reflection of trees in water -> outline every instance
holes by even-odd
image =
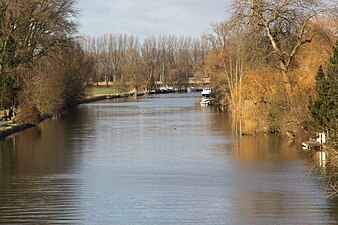
[[[338,197],[334,198],[328,199],[328,203],[332,205],[332,207],[330,207],[330,214],[332,215],[333,221],[338,221]]]
[[[229,121],[229,116],[227,113],[216,107],[209,107],[201,106],[197,106],[198,108],[196,109],[200,109],[199,108],[207,113],[207,118],[205,118],[209,120],[209,126],[208,128],[210,132],[211,132],[215,131],[220,132],[226,135],[229,135],[229,131],[231,131]]]
[[[335,163],[330,162],[330,157],[328,156],[328,152],[324,150],[322,151],[306,150],[305,154],[306,156],[311,162],[312,167],[309,170],[308,174],[315,174],[320,177],[323,178],[323,185],[327,190],[328,194],[328,198],[333,198],[338,199],[338,173],[337,168]]]
[[[301,155],[294,144],[288,142],[288,140],[282,137],[274,135],[257,135],[255,136],[240,136],[238,141],[233,146],[235,153],[235,157],[239,159],[248,160],[273,160],[294,159],[298,159]]]
[[[85,129],[82,127],[92,120],[93,116],[85,110],[80,110],[81,112],[75,111],[64,117],[57,120],[46,120],[37,127],[32,128],[11,137],[0,143],[0,173],[1,177],[0,188],[0,223],[10,222],[19,223],[21,218],[28,223],[42,223],[46,224],[62,220],[73,223],[72,218],[76,218],[78,206],[77,201],[77,189],[79,185],[76,177],[66,172],[77,167],[81,156],[77,155],[80,151],[73,151],[81,140],[82,133],[76,131]],[[91,132],[90,128],[87,132]]]
[[[27,173],[28,171],[37,172],[50,172],[48,171],[64,173],[67,170],[72,168],[77,165],[81,156],[75,155],[81,151],[74,151],[81,141],[85,140],[84,136],[90,136],[90,132],[93,132],[92,129],[85,129],[88,123],[92,121],[94,116],[90,115],[90,111],[85,108],[82,110],[77,110],[75,109],[65,116],[59,119],[53,120],[47,120],[40,124],[40,126],[30,129],[15,136],[15,150],[17,153],[17,167],[23,169],[20,171]],[[86,130],[86,133],[81,131]]]
[[[325,178],[333,171],[332,168],[327,161],[323,161],[323,156],[321,152],[312,152],[307,154],[303,152],[300,145],[285,137],[274,135],[265,135],[243,136],[239,135],[240,131],[240,123],[237,121],[229,118],[230,123],[234,132],[238,134],[239,140],[233,144],[234,156],[236,159],[243,160],[289,160],[303,158],[308,162],[308,165],[317,171],[317,176]],[[336,209],[338,209],[338,198],[330,199],[327,204],[329,209],[328,214],[332,216],[334,221],[338,221],[338,213]],[[325,181],[318,179],[313,179],[314,186],[322,187],[325,192]],[[337,178],[337,175],[331,176],[331,180],[327,181],[327,185],[336,183]],[[286,196],[281,196],[281,202],[284,201]],[[311,178],[303,178],[307,180]],[[256,206],[252,207],[256,209]]]
[[[308,173],[309,175],[314,174],[321,178],[322,178],[319,182],[325,192],[326,189],[327,199],[327,205],[329,205],[328,209],[330,210],[330,215],[332,216],[332,220],[334,221],[338,221],[338,201],[337,192],[331,188],[336,186],[337,184],[338,178],[338,174],[335,166],[331,166],[330,161],[324,160],[323,159],[323,152],[319,151],[307,151],[306,154],[307,158],[312,161],[311,162],[312,167],[309,169]],[[326,158],[327,160],[327,155]]]
[[[241,123],[232,116],[215,108],[210,108],[208,112],[211,112],[210,116],[212,121],[210,124],[210,131],[214,130],[222,132],[226,136],[231,136],[232,142],[232,148],[235,159],[246,160],[274,160],[293,159],[297,159],[301,156],[301,151],[297,149],[297,144],[296,144],[288,139],[280,136],[274,135],[253,135],[241,136]]]
[[[231,149],[235,159],[244,160],[274,160],[297,159],[301,156],[301,151],[297,149],[297,144],[296,144],[288,139],[275,135],[258,135],[242,136],[241,133],[240,123],[232,116],[227,113],[220,110],[215,107],[204,107],[200,110],[206,111],[206,118],[203,118],[203,112],[202,115],[202,119],[207,119],[207,132],[211,133],[220,134],[230,141],[232,146]]]
[[[240,124],[237,120],[228,117],[228,124],[231,125],[233,134],[237,136],[239,139],[233,143],[234,158],[241,161],[246,160],[253,161],[261,160],[268,161],[272,160],[277,162],[279,160],[290,160],[304,158],[304,153],[301,148],[300,145],[285,137],[274,135],[258,135],[244,136],[240,135],[241,131]],[[287,209],[283,209],[285,202],[291,202],[300,197],[290,194],[286,195],[279,192],[274,192],[268,193],[264,192],[260,193],[248,192],[246,197],[255,196],[261,194],[262,196],[261,200],[268,196],[270,199],[275,199],[277,200],[273,207],[267,206],[268,208],[262,211],[267,212],[271,209],[279,209],[281,213]],[[332,170],[328,163],[323,161],[323,156],[320,156],[321,152],[312,152],[312,154],[305,154],[309,165],[314,165],[319,176],[325,178]],[[332,221],[338,221],[338,214],[336,209],[338,208],[338,198],[328,200],[327,204],[329,209],[327,213],[333,217]],[[247,205],[241,210],[246,211],[250,206],[250,211],[256,212],[263,206],[259,200],[256,204],[253,200],[251,206]],[[313,179],[314,184],[313,185],[318,187],[322,186],[325,192],[324,185],[321,180]],[[333,183],[338,178],[336,177],[328,183]],[[249,171],[254,169],[250,166],[248,166]],[[304,177],[304,182],[310,178]],[[269,168],[265,165],[265,169],[269,170]],[[301,182],[301,186],[306,184]],[[299,199],[300,202],[306,200]],[[244,197],[241,191],[241,197]],[[307,189],[304,186],[304,191]],[[314,161],[310,162],[312,158]],[[239,167],[245,167],[244,165]]]

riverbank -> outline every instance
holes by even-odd
[[[28,124],[19,125],[15,124],[10,124],[9,126],[3,127],[0,128],[0,140],[5,138],[11,135],[22,131],[35,126],[36,125]]]
[[[115,94],[103,94],[99,95],[89,96],[84,99],[79,101],[78,104],[81,104],[93,102],[106,99],[110,99],[125,98],[138,96],[142,96],[146,94],[147,93],[142,92],[138,93],[130,92],[131,93]]]
[[[33,127],[37,125],[32,124],[24,124],[20,125],[16,124],[11,121],[3,121],[3,122],[0,126],[0,140],[4,139],[9,136],[20,132]],[[129,98],[128,97],[142,96],[146,94],[147,93],[142,92],[138,93],[129,92],[131,93],[115,94],[103,94],[99,95],[89,96],[82,100],[78,101],[77,105],[82,104],[93,102],[106,99]]]

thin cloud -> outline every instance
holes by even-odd
[[[210,28],[210,24],[225,19],[229,13],[230,4],[230,0],[212,0],[208,1],[202,0],[115,0],[80,0],[78,5],[81,12],[80,21],[80,33],[84,35],[101,35],[105,33],[126,33],[132,35],[136,35],[142,38],[151,35],[172,34],[197,36],[205,32]]]

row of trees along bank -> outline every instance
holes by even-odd
[[[211,74],[211,80],[213,88],[219,101],[228,108],[231,113],[242,121],[241,133],[246,134],[277,132],[293,136],[297,134],[311,131],[311,114],[308,106],[316,97],[316,84],[315,75],[320,64],[326,70],[334,46],[337,39],[337,8],[336,1],[281,0],[232,0],[232,14],[229,19],[212,25],[212,32],[204,36],[211,43],[212,49],[206,60],[205,68],[207,73]]]
[[[93,73],[94,69],[94,59],[86,54],[80,47],[75,40],[77,29],[76,17],[78,13],[75,0],[27,0],[23,1],[1,0],[0,5],[0,108],[8,108],[14,105],[18,106],[18,122],[24,123],[27,122],[34,123],[38,122],[41,116],[46,116],[54,114],[64,108],[77,102],[77,100],[83,97],[85,93],[83,84],[89,75]]]
[[[211,33],[199,38],[168,36],[149,37],[140,42],[137,37],[120,34],[112,34],[95,37],[75,38],[77,30],[75,0],[31,0],[21,1],[1,0],[0,10],[0,108],[6,108],[15,105],[19,105],[23,121],[43,115],[51,115],[66,107],[75,103],[85,95],[85,84],[90,80],[96,82],[102,81],[120,83],[129,83],[136,89],[142,88],[148,85],[148,89],[153,88],[152,80],[160,81],[165,84],[187,85],[188,77],[193,76],[199,80],[210,75],[214,92],[218,101],[225,105],[234,116],[238,116],[243,122],[242,133],[278,132],[293,134],[302,131],[309,131],[311,127],[311,114],[308,106],[316,97],[316,84],[315,75],[319,65],[326,69],[332,53],[332,47],[336,40],[337,22],[335,1],[281,0],[234,0],[232,14],[228,20],[213,25]]]
[[[150,36],[141,41],[135,36],[129,36],[125,34],[108,34],[98,37],[92,37],[88,36],[80,40],[82,48],[96,59],[96,66],[95,73],[92,77],[93,83],[105,82],[107,86],[111,82],[124,84],[129,82],[133,88],[138,89],[145,88],[149,84],[148,90],[154,88],[150,80],[158,81],[165,85],[166,84],[171,85],[175,84],[180,88],[183,86],[187,86],[189,77],[193,77],[198,80],[202,80],[206,75],[203,69],[205,59],[210,47],[209,43],[205,40],[201,38],[186,37],[182,36],[178,37],[174,35],[168,36]]]

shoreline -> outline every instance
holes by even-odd
[[[142,92],[138,93],[132,93],[114,94],[107,94],[99,95],[89,96],[82,100],[78,101],[77,105],[93,102],[101,100],[110,99],[126,98],[131,97],[138,96],[142,96],[146,94],[145,92]]]
[[[142,96],[146,94],[147,93],[141,92],[139,93],[134,93],[114,94],[109,94],[101,95],[89,96],[82,100],[78,101],[78,103],[73,107],[75,107],[81,104],[84,104],[101,100],[110,99],[126,98],[135,96]],[[33,124],[24,124],[20,125],[14,124],[8,125],[10,126],[0,128],[0,141],[4,140],[8,137],[14,134],[16,134],[30,128],[37,126],[44,120],[44,119],[40,123],[35,125]],[[47,119],[50,117],[46,117],[45,119]]]
[[[1,141],[5,139],[9,136],[20,132],[25,130],[29,128],[31,128],[37,126],[32,124],[28,124],[18,125],[14,124],[10,126],[5,128],[1,128],[0,133],[0,141]]]

